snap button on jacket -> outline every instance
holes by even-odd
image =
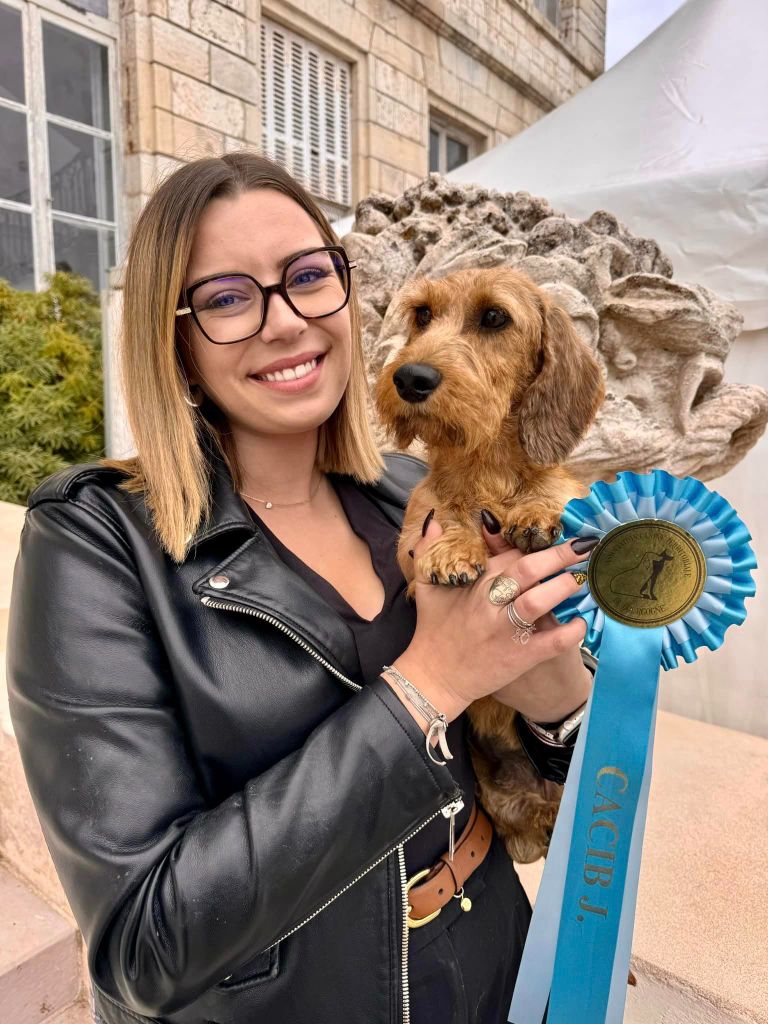
[[[355,679],[353,638],[346,623],[280,561],[236,494],[224,461],[210,454],[214,517],[194,536],[187,560],[177,566],[157,545],[142,497],[119,490],[120,473],[93,463],[68,468],[47,478],[30,496],[13,578],[7,661],[11,713],[30,789],[51,855],[86,942],[97,1015],[109,1024],[161,1021],[170,1024],[392,1024],[403,1020],[403,842],[461,794],[448,771],[427,758],[423,734],[384,680]],[[408,495],[427,467],[407,455],[393,455],[380,482],[365,489],[394,524],[400,525]]]

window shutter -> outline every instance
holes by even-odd
[[[347,208],[351,201],[350,134],[350,72],[349,65],[300,36],[266,19],[261,21],[262,147],[265,153],[283,166],[318,198]]]

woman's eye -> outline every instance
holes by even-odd
[[[426,327],[432,319],[432,313],[428,306],[422,306],[415,309],[415,323],[420,327]]]
[[[484,310],[480,318],[480,326],[484,328],[493,329],[500,329],[506,326],[510,321],[509,315],[504,310],[493,307]]]
[[[306,268],[295,274],[288,283],[288,288],[303,287],[313,284],[329,276],[329,272],[321,268]]]
[[[211,309],[224,309],[229,308],[243,301],[248,301],[245,298],[232,293],[226,293],[212,296],[206,303],[206,308]]]

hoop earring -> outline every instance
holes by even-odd
[[[200,402],[196,402],[191,399],[191,390],[187,389],[190,395],[189,399],[185,394],[182,399],[190,406],[195,408],[199,408],[202,404],[204,399],[202,396]],[[197,384],[192,386],[198,386]]]

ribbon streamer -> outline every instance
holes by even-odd
[[[658,682],[663,627],[642,631],[607,619],[602,642],[602,655],[595,678],[593,708],[570,844],[548,1019],[548,1024],[570,1024],[574,1021],[605,1021],[611,990],[622,910],[626,907],[625,892],[631,842],[645,769]],[[626,992],[628,958],[621,983]]]
[[[600,659],[592,691],[573,754],[508,1015],[509,1024],[620,1024],[623,1020],[640,865],[650,783],[660,667],[675,668],[679,658],[694,662],[698,646],[718,649],[729,626],[745,620],[744,599],[756,592],[750,569],[757,567],[746,527],[728,502],[693,478],[677,478],[659,469],[647,474],[620,473],[615,483],[596,482],[586,498],[570,501],[562,517],[564,542],[576,536],[602,535],[635,520],[665,520],[685,530],[699,545],[707,568],[704,588],[695,604],[677,621],[647,629],[625,625],[606,614],[589,591],[577,593],[554,610],[561,623],[580,614],[588,623],[584,646]]]

